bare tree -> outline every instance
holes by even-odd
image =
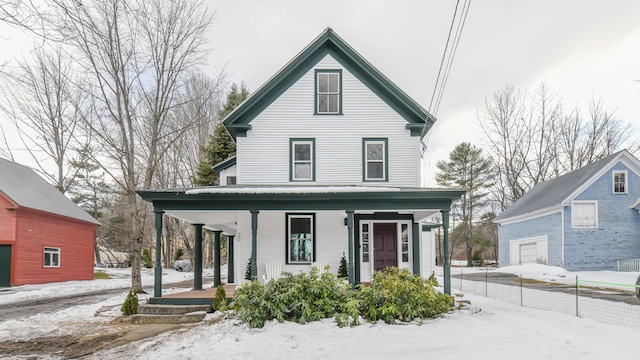
[[[2,92],[4,100],[0,105],[0,110],[10,119],[17,130],[21,142],[30,155],[40,172],[64,194],[72,186],[78,174],[77,169],[67,166],[76,149],[85,148],[90,140],[90,133],[82,135],[77,131],[84,116],[84,97],[77,89],[71,74],[73,73],[72,64],[67,60],[61,48],[57,47],[50,49],[45,47],[34,50],[34,59],[20,62],[15,70],[4,74]],[[51,173],[46,163],[51,158],[55,165],[55,172]]]
[[[493,192],[495,198],[502,211],[538,183],[574,170],[605,157],[625,147],[630,148],[638,145],[638,141],[632,138],[633,127],[617,118],[607,111],[601,101],[593,99],[588,103],[589,115],[586,120],[577,108],[568,114],[564,114],[562,101],[556,93],[550,90],[546,83],[542,82],[533,94],[514,90],[510,85],[497,92],[478,109],[477,118],[487,140],[486,149],[493,158],[497,169],[496,182]]]
[[[100,0],[90,3],[83,3],[72,0],[55,0],[55,27],[72,49],[74,56],[90,79],[83,88],[92,96],[94,115],[86,124],[96,135],[99,156],[95,156],[104,171],[109,174],[124,195],[131,220],[132,286],[135,291],[142,291],[140,272],[140,256],[146,239],[144,231],[149,210],[134,192],[139,188],[151,188],[160,160],[175,141],[183,135],[192,125],[172,126],[168,122],[170,112],[180,105],[176,100],[184,89],[184,78],[204,60],[204,35],[214,18],[201,1],[181,0],[168,2],[160,0]]]

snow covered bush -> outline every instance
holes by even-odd
[[[312,321],[333,317],[340,312],[344,304],[348,303],[349,299],[355,296],[353,291],[346,282],[338,280],[335,274],[327,273],[319,274],[318,268],[313,267],[310,273],[303,273],[295,274],[285,273],[281,278],[269,281],[265,286],[255,280],[237,289],[233,299],[233,307],[239,319],[253,327],[263,327],[266,321],[275,319],[281,322],[287,320],[303,324]]]
[[[405,269],[391,268],[375,273],[370,287],[365,287],[359,292],[352,290],[349,284],[330,273],[319,274],[317,268],[312,268],[311,273],[285,274],[279,279],[271,281],[264,285],[254,280],[237,289],[235,293],[232,306],[240,320],[252,327],[263,327],[266,321],[275,319],[280,322],[287,320],[302,323],[333,317],[340,327],[358,325],[360,317],[372,322],[382,320],[388,323],[393,323],[397,320],[404,321],[436,317],[449,311],[452,300],[450,296],[436,292],[431,282],[411,273]]]
[[[227,303],[226,292],[223,284],[219,284],[218,286],[217,284],[216,290],[215,297],[213,301],[212,307],[214,311],[225,311],[227,308]]]
[[[361,316],[369,321],[374,322],[381,320],[390,324],[397,320],[404,321],[411,321],[416,319],[433,318],[448,312],[453,301],[451,296],[435,291],[430,281],[424,279],[419,275],[414,275],[406,269],[399,269],[394,266],[374,274],[370,287],[364,287],[360,293],[361,301]]]

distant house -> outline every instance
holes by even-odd
[[[343,253],[348,259],[350,284],[370,283],[374,272],[389,266],[396,266],[427,277],[433,272],[433,234],[429,225],[421,225],[437,214],[442,214],[446,242],[450,205],[465,192],[458,189],[422,189],[420,169],[421,141],[436,119],[381,73],[329,28],[325,31],[245,101],[226,117],[223,123],[237,145],[237,155],[214,166],[220,177],[220,186],[189,189],[138,190],[142,198],[153,203],[156,214],[156,229],[162,230],[162,214],[185,220],[195,226],[196,252],[203,227],[229,235],[228,283],[241,282],[248,263],[251,275],[262,279],[274,268],[293,273],[308,271],[314,266],[329,264],[331,272],[337,272]],[[214,285],[220,281],[214,268]],[[199,265],[196,260],[195,269],[197,281]]]
[[[94,244],[96,228],[100,223],[30,169],[26,167],[4,159],[0,159],[0,286],[6,287],[14,285],[35,284],[75,280],[93,280]]]
[[[563,267],[569,270],[616,270],[616,259],[640,259],[640,160],[624,150],[565,175],[540,183],[497,217],[494,221],[499,224],[499,240],[500,266],[537,263]]]

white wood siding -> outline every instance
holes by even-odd
[[[283,272],[297,273],[301,271],[309,272],[312,265],[292,265],[286,264],[286,247],[287,243],[286,226],[286,213],[282,211],[263,211],[258,214],[257,255],[258,280],[262,278],[265,273],[265,264],[269,262],[281,263]],[[316,261],[325,264],[330,264],[330,273],[337,273],[342,255],[347,254],[348,248],[347,235],[347,228],[344,224],[345,212],[338,211],[332,212],[315,212],[316,248]],[[251,255],[251,216],[248,211],[238,214],[238,234],[236,238],[235,269],[236,282],[243,282],[247,264]]]
[[[227,177],[230,176],[237,176],[236,171],[236,166],[232,166],[222,171],[221,171],[219,175],[220,181],[220,185],[230,185],[228,184],[227,183]]]
[[[373,185],[390,186],[420,186],[419,171],[419,137],[411,137],[409,130],[405,129],[407,122],[390,107],[329,55],[316,65],[315,69],[342,69],[342,115],[314,115],[314,68],[305,75],[251,122],[252,129],[247,132],[247,137],[237,137],[237,171],[239,184],[289,184],[289,138],[315,138],[315,181],[309,184],[362,184],[362,138],[388,138],[388,157],[389,181],[368,183]]]
[[[423,231],[421,234],[420,246],[421,248],[421,256],[420,260],[421,268],[421,275],[425,278],[429,278],[436,268],[435,263],[435,233],[436,229],[432,229],[431,231]]]

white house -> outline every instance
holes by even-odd
[[[336,272],[343,253],[348,257],[350,282],[354,285],[370,281],[374,271],[390,266],[397,266],[428,277],[433,269],[432,244],[425,244],[423,240],[434,241],[427,231],[423,232],[421,223],[436,213],[442,213],[446,237],[450,204],[464,193],[458,189],[429,189],[420,187],[420,143],[435,121],[434,117],[395,85],[353,49],[329,27],[226,118],[224,124],[237,145],[237,155],[215,166],[221,180],[221,186],[188,189],[146,190],[137,192],[154,205],[157,229],[161,229],[162,214],[186,220],[196,226],[196,243],[203,227],[231,236],[229,252],[229,282],[241,282],[250,259],[252,275],[262,279],[271,263],[288,272],[308,271],[314,263],[329,264],[331,272]],[[214,284],[219,281],[219,269],[214,269]]]

